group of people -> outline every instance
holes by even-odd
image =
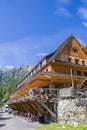
[[[33,122],[34,119],[34,115],[30,113],[28,113],[28,122]]]

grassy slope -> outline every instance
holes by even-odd
[[[63,125],[56,123],[52,123],[49,125],[44,125],[40,127],[39,127],[35,130],[87,130],[87,124],[85,125],[75,125],[77,124],[73,125]]]

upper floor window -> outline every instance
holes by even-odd
[[[71,63],[72,62],[72,58],[68,57],[68,62]]]
[[[84,75],[87,76],[87,72],[84,72]]]
[[[82,61],[82,65],[85,65],[85,61]]]
[[[77,71],[77,75],[81,75],[81,71]]]
[[[45,58],[42,62],[42,66],[44,66],[46,64],[46,60]]]
[[[34,75],[36,72],[36,67],[34,70]]]
[[[33,74],[33,73],[31,71],[30,76],[31,78]]]
[[[78,48],[74,46],[72,47],[72,51],[76,53],[77,52],[79,52]]]
[[[45,70],[48,71],[48,68]]]
[[[42,64],[40,62],[37,67],[37,70],[40,70],[42,66]]]
[[[79,64],[79,59],[75,59],[75,64]]]

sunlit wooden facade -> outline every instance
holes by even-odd
[[[86,84],[83,84],[87,77],[87,53],[85,49],[73,35],[72,35],[62,43],[55,51],[48,55],[43,58],[22,80],[18,83],[17,88],[13,94],[12,94],[8,103],[13,110],[17,110],[25,113],[29,112],[33,114],[46,114],[45,110],[47,110],[55,119],[57,115],[55,115],[53,111],[54,111],[52,107],[54,107],[56,106],[52,104],[55,103],[55,99],[61,98],[60,97],[60,92],[59,90],[63,88],[71,88],[73,87],[75,89],[84,88],[82,89],[86,88]]]

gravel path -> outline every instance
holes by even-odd
[[[0,130],[36,130],[34,129],[41,125],[39,122],[35,122],[31,123],[27,122],[27,120],[24,120],[24,119],[17,116],[13,116],[12,114],[4,113],[0,113]]]

